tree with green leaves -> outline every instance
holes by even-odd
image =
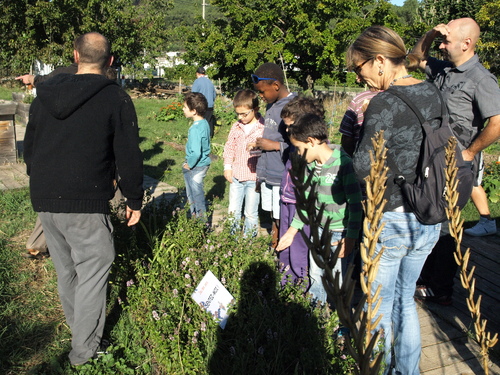
[[[13,75],[28,71],[36,59],[57,65],[69,64],[72,60],[73,41],[77,36],[90,31],[100,32],[112,42],[113,52],[123,62],[139,65],[160,54],[166,39],[164,15],[171,5],[171,0],[2,0],[2,15],[0,15],[0,32],[3,37],[0,41],[0,72],[4,75]]]
[[[271,61],[282,65],[287,71],[288,76],[294,78],[303,88],[311,88],[315,81],[325,75],[341,77],[345,76],[344,57],[347,47],[362,30],[373,24],[392,26],[396,23],[396,17],[389,3],[385,0],[274,0],[212,0],[212,4],[218,7],[224,17],[210,23],[200,21],[196,26],[182,29],[187,52],[184,58],[189,62],[213,66],[211,73],[216,78],[224,78],[231,88],[250,84],[249,75],[262,63]]]
[[[420,6],[421,15],[425,23],[429,25],[435,26],[440,23],[447,23],[451,20],[464,17],[469,17],[474,18],[482,5],[486,0],[470,0],[466,1],[460,0],[442,0],[438,1],[430,0],[422,0]]]
[[[481,28],[481,37],[477,47],[478,54],[481,56],[483,63],[492,73],[498,76],[500,75],[500,60],[499,56],[500,44],[500,25],[498,21],[500,18],[500,0],[492,0],[484,3],[477,15],[476,20]]]
[[[421,21],[421,17],[419,13],[419,0],[405,0],[402,6],[398,6],[394,5],[395,11],[399,18],[399,22],[406,25],[411,25],[415,23]]]

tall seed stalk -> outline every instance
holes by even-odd
[[[369,176],[365,178],[367,199],[363,203],[365,214],[363,226],[363,240],[360,247],[361,257],[364,263],[360,279],[363,294],[356,308],[352,308],[354,294],[356,282],[351,278],[354,268],[350,265],[340,287],[340,273],[333,274],[332,270],[337,262],[340,246],[335,252],[331,253],[329,231],[324,231],[321,235],[319,230],[324,209],[324,205],[316,213],[316,184],[312,183],[313,171],[306,177],[307,166],[304,158],[293,155],[291,175],[295,185],[297,212],[303,222],[310,227],[310,238],[301,232],[316,264],[325,271],[322,281],[329,298],[334,301],[340,320],[343,326],[349,329],[353,342],[346,340],[346,346],[357,364],[354,370],[354,374],[365,375],[372,375],[379,374],[384,353],[374,353],[374,349],[379,346],[381,331],[377,329],[381,316],[376,317],[381,302],[380,295],[380,286],[372,294],[372,285],[378,270],[378,266],[383,250],[375,254],[377,241],[383,227],[380,221],[386,201],[383,197],[385,192],[388,169],[385,165],[386,155],[385,141],[382,132],[376,134],[372,141],[374,152],[370,151],[371,170]],[[328,220],[324,227],[330,226]]]
[[[474,297],[476,280],[473,276],[475,269],[475,265],[468,271],[468,264],[470,256],[470,248],[466,249],[465,253],[462,253],[461,246],[464,220],[461,218],[460,209],[457,205],[459,195],[457,191],[458,184],[455,152],[457,141],[453,136],[448,142],[446,150],[446,197],[448,204],[446,211],[449,222],[449,228],[451,236],[455,239],[456,245],[454,256],[457,263],[460,269],[460,278],[463,288],[469,292],[466,302],[474,322],[475,336],[477,341],[481,347],[481,364],[486,375],[489,375],[489,349],[496,345],[498,341],[498,335],[497,333],[492,337],[490,332],[486,331],[487,320],[481,318],[480,306],[482,297],[480,294],[476,300]]]

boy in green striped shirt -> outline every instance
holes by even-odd
[[[317,182],[316,192],[317,190],[316,210],[319,211],[321,205],[325,203],[320,230],[328,229],[331,233],[331,248],[341,247],[338,261],[332,272],[342,272],[341,258],[345,258],[351,253],[358,238],[362,220],[361,189],[354,172],[351,158],[337,145],[328,144],[328,129],[324,121],[316,115],[309,114],[301,117],[289,128],[288,133],[291,142],[296,148],[299,155],[304,156],[308,164],[308,169],[314,173],[312,183]],[[309,291],[313,298],[325,304],[327,297],[321,278],[325,272],[315,264],[310,252],[309,257],[310,261],[309,276],[311,283]],[[290,227],[280,240],[277,249],[278,250],[288,247],[297,233],[304,225],[296,213]],[[331,221],[328,228],[323,228],[330,217]],[[310,191],[306,191],[306,196],[310,195]]]

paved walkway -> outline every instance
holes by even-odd
[[[442,306],[430,303],[419,306],[423,350],[420,365],[422,374],[429,375],[484,374],[478,358],[480,348],[472,339],[475,335],[472,320],[466,304],[467,295],[457,276],[455,282],[453,302],[453,306]],[[474,276],[476,280],[476,297],[482,294],[481,312],[483,318],[487,319],[487,331],[493,333],[500,333],[499,307],[500,303],[500,237],[498,232],[496,235],[485,237],[476,237],[464,236],[462,245],[471,249],[469,267],[476,266]],[[489,374],[500,375],[500,343],[491,350]]]
[[[22,188],[29,185],[29,178],[26,174],[26,165],[20,161],[15,163],[0,165],[0,190],[6,190]],[[157,199],[161,198],[165,198],[169,199],[177,194],[177,188],[154,179],[148,176],[144,176],[143,186],[153,198]],[[24,139],[25,127],[23,126],[16,125],[16,136],[18,140],[17,147],[19,152],[23,151],[22,139]]]
[[[417,304],[421,326],[422,344],[423,348],[420,366],[421,373],[427,375],[461,375],[484,374],[478,357],[480,350],[479,346],[471,339],[474,335],[472,321],[465,302],[466,295],[459,281],[456,277],[454,301],[453,305],[446,307],[434,304]],[[484,318],[488,319],[487,330],[493,333],[500,332],[500,262],[500,236],[497,232],[497,235],[479,238],[464,236],[463,245],[471,248],[470,267],[475,266],[476,288],[476,295],[483,295],[481,310]],[[0,166],[0,190],[21,188],[28,185],[28,179],[25,173],[25,165],[21,163]],[[144,187],[150,190],[151,196],[158,198],[163,196],[168,198],[176,195],[177,191],[174,187],[145,176]],[[500,375],[500,343],[492,351],[491,357],[490,374]],[[214,222],[224,214],[220,212],[214,215]]]

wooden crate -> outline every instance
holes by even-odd
[[[28,122],[29,118],[29,114],[30,104],[24,103],[18,103],[16,114],[17,116],[18,125],[26,126]]]
[[[17,103],[9,101],[0,101],[0,165],[17,162],[17,148],[15,128],[15,115],[17,108]]]

